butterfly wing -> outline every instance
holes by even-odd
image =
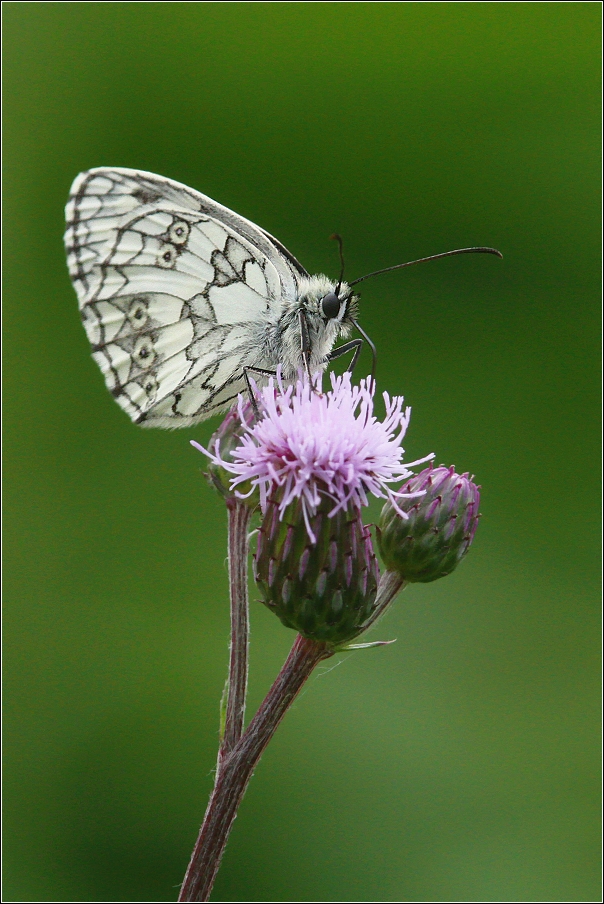
[[[249,221],[184,185],[149,173],[126,169],[98,168],[80,174],[73,183],[66,209],[67,226],[65,240],[70,275],[77,293],[84,326],[109,390],[133,421],[149,426],[178,427],[193,424],[228,406],[243,387],[243,366],[274,366],[267,343],[267,327],[277,322],[285,299],[295,300],[300,279],[309,274],[277,240]]]

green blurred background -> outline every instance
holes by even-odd
[[[471,555],[448,580],[408,589],[372,636],[399,639],[393,647],[350,655],[310,681],[259,765],[235,826],[212,899],[227,901],[467,901],[599,900],[599,536],[598,532],[600,3],[4,3],[5,173],[5,901],[175,901],[211,786],[228,637],[225,511],[201,476],[202,460],[188,440],[207,441],[217,420],[178,433],[138,430],[113,402],[91,357],[63,257],[63,205],[76,173],[99,164],[142,168],[188,183],[263,226],[285,243],[311,272],[338,273],[333,230],[344,235],[349,276],[464,245],[494,244],[506,258],[459,257],[376,278],[363,286],[361,321],[377,345],[379,388],[404,395],[414,409],[406,448],[411,459],[435,450],[438,461],[474,472],[483,487],[483,517]],[[251,708],[260,703],[294,636],[257,602],[252,603]]]

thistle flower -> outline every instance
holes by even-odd
[[[377,534],[381,554],[388,570],[398,573],[407,582],[430,582],[451,573],[466,554],[473,540],[479,518],[480,491],[467,474],[458,475],[453,467],[430,467],[410,479],[403,489],[409,494],[400,498],[399,505],[405,512],[405,517],[401,519],[400,512],[387,502],[383,509]],[[411,495],[421,493],[420,498],[411,501]]]
[[[258,492],[263,516],[254,557],[254,575],[265,604],[287,625],[309,639],[327,643],[333,649],[359,635],[372,620],[380,574],[369,529],[362,523],[361,510],[371,495],[386,499],[406,518],[398,503],[402,495],[390,486],[411,476],[410,465],[404,464],[402,443],[411,411],[403,408],[403,398],[384,395],[386,417],[382,423],[373,414],[374,381],[368,379],[352,387],[350,374],[331,375],[331,389],[323,394],[302,375],[295,385],[284,387],[281,379],[271,380],[258,396],[259,418],[253,423],[246,419],[240,398],[240,443],[225,456],[219,437],[209,454],[215,468],[231,474],[230,491],[243,495]]]
[[[317,542],[310,522],[323,499],[331,500],[333,504],[328,512],[330,518],[350,507],[357,509],[367,505],[370,495],[388,499],[402,517],[406,517],[398,502],[401,495],[389,486],[413,475],[410,468],[431,459],[432,455],[408,464],[402,462],[404,451],[401,444],[409,422],[410,408],[403,409],[403,398],[383,395],[387,415],[382,423],[373,414],[374,381],[368,378],[353,387],[349,372],[339,377],[331,373],[331,390],[322,394],[303,376],[295,384],[284,387],[280,379],[270,379],[267,386],[259,392],[260,418],[251,425],[246,424],[242,411],[243,399],[239,402],[243,433],[240,445],[225,459],[218,444],[213,451],[207,451],[194,442],[218,466],[233,475],[230,484],[232,490],[243,496],[240,488],[245,485],[259,489],[261,509],[264,513],[275,488],[279,488],[279,515],[281,519],[291,503],[299,499],[303,518],[311,543]]]

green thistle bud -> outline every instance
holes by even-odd
[[[227,500],[244,497],[241,501],[245,502],[251,508],[258,506],[259,494],[257,490],[248,495],[252,489],[251,481],[246,481],[237,486],[237,497],[231,486],[233,475],[221,464],[222,460],[227,463],[232,462],[232,453],[241,443],[243,437],[247,432],[241,420],[250,428],[256,419],[255,411],[251,403],[248,399],[240,405],[236,404],[232,407],[209,441],[208,449],[212,456],[205,475],[212,486]],[[202,448],[198,444],[192,443],[198,448]]]
[[[480,495],[479,488],[472,482],[467,473],[457,475],[453,466],[449,468],[431,466],[407,482],[402,489],[404,493],[418,493],[425,490],[424,495],[413,498],[403,496],[397,499],[397,507],[408,514],[407,518],[402,517],[389,501],[383,508],[377,533],[380,552],[387,569],[397,573],[409,582],[430,582],[451,573],[467,552],[471,544],[478,524]]]
[[[267,607],[277,615],[285,626],[296,630],[305,637],[337,646],[359,635],[373,610],[379,576],[379,568],[373,549],[369,528],[364,526],[358,509],[339,510],[332,518],[327,516],[333,509],[333,500],[324,498],[310,519],[310,526],[316,542],[312,542],[305,522],[302,501],[296,498],[280,516],[278,487],[269,500],[258,535],[257,550],[254,559],[254,575]]]

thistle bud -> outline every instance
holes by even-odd
[[[377,534],[380,552],[387,569],[397,573],[409,582],[430,582],[451,573],[467,552],[473,540],[479,517],[480,491],[467,474],[457,475],[453,466],[434,468],[430,466],[405,484],[402,490],[405,494],[425,493],[414,498],[401,496],[395,504],[407,517],[400,514],[390,501],[383,506]]]
[[[240,402],[232,407],[209,441],[208,448],[210,455],[210,463],[205,474],[210,484],[227,500],[235,498],[235,492],[232,487],[233,474],[223,466],[233,462],[232,452],[241,444],[242,438],[255,420],[256,416],[253,406],[249,400],[240,399]],[[259,494],[255,491],[250,494],[252,486],[248,480],[238,486],[236,496],[247,502],[252,509],[258,505]],[[204,451],[196,442],[192,444]]]
[[[369,529],[363,525],[358,507],[340,509],[330,518],[334,500],[321,500],[307,526],[302,500],[294,499],[284,512],[280,512],[279,487],[275,489],[266,505],[254,559],[254,575],[266,606],[277,615],[285,626],[296,630],[305,637],[337,646],[358,636],[373,610],[379,576],[379,568],[373,548]]]

